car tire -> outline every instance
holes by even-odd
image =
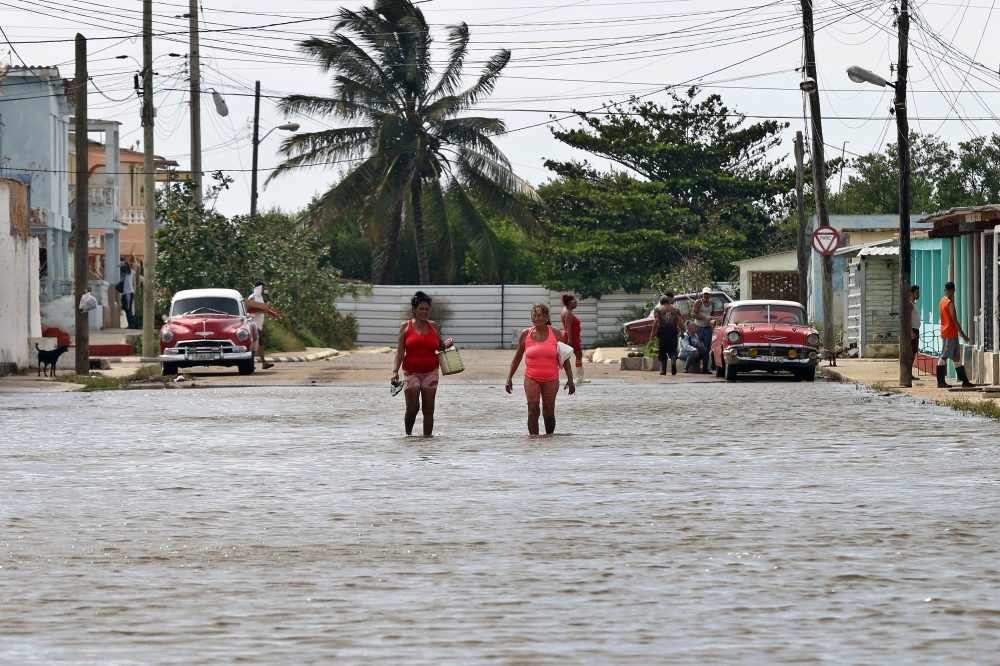
[[[252,374],[255,370],[255,361],[252,359],[248,361],[241,361],[237,364],[239,375],[248,375]]]
[[[161,375],[163,376],[174,375],[178,374],[178,364],[170,362],[162,362],[161,365]]]
[[[724,362],[724,366],[723,371],[724,376],[727,381],[732,381],[736,380],[738,375],[738,371],[734,365]]]
[[[795,373],[795,377],[800,381],[813,382],[815,378],[815,368],[807,368],[809,369],[800,370]]]
[[[716,376],[720,378],[724,376],[724,368],[720,366],[716,365],[715,361],[714,354],[710,355],[711,363],[715,371]]]

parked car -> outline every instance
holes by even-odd
[[[720,324],[714,328],[711,352],[717,375],[733,381],[739,373],[761,370],[768,372],[789,371],[797,378],[804,381],[814,381],[816,367],[820,360],[820,334],[807,324],[805,309],[797,302],[774,300],[749,300],[734,302],[728,305]]]
[[[179,291],[173,296],[169,312],[160,331],[160,360],[163,375],[176,374],[179,368],[195,366],[210,366],[237,367],[240,374],[247,375],[254,373],[254,356],[259,338],[259,331],[247,312],[243,298],[238,291],[229,289],[194,289]]]
[[[654,318],[652,309],[649,315],[645,318],[627,322],[622,327],[622,334],[626,343],[638,345],[644,344],[650,340]],[[675,296],[674,304],[686,318],[689,316],[695,300],[701,299],[701,292]],[[722,291],[712,291],[711,296],[713,304],[713,317],[721,318],[724,312],[725,305],[732,302],[732,298]]]

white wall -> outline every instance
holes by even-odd
[[[336,307],[343,313],[353,313],[359,322],[359,345],[395,346],[400,324],[411,317],[410,299],[417,290],[425,291],[434,301],[433,319],[439,322],[444,336],[454,338],[458,346],[466,348],[509,348],[521,330],[530,326],[530,313],[533,302],[544,302],[549,304],[554,326],[560,328],[561,292],[554,292],[540,286],[526,285],[467,285],[443,286],[388,285],[373,287],[370,297],[361,293],[356,299],[350,294],[336,300]],[[628,294],[621,292],[595,299],[580,300],[575,315],[581,319],[583,345],[591,345],[597,338],[613,335],[620,327],[614,320],[625,311],[624,306],[631,303],[642,304],[652,293]]]
[[[31,361],[28,348],[28,337],[35,332],[41,333],[38,318],[38,239],[31,237],[23,237],[10,234],[10,189],[6,182],[0,179],[0,362],[14,362],[20,367],[28,367]]]

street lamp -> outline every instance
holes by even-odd
[[[252,220],[256,216],[258,192],[257,193],[258,157],[258,147],[273,131],[279,130],[295,132],[299,129],[300,125],[294,122],[287,123],[270,129],[263,137],[257,140],[258,124],[258,120],[259,116],[255,113],[252,166],[251,201],[250,215]]]
[[[856,66],[848,67],[847,76],[856,83],[869,83],[880,87],[891,86],[895,91],[894,111],[897,122],[897,141],[899,165],[899,259],[900,263],[899,282],[899,342],[900,386],[912,387],[912,352],[909,343],[911,337],[910,308],[912,307],[909,294],[911,275],[910,236],[910,151],[908,139],[908,122],[906,106],[906,82],[909,17],[907,0],[901,0],[899,17],[897,23],[899,31],[899,53],[897,71],[897,80],[895,84],[866,69]]]

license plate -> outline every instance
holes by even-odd
[[[198,361],[217,360],[221,357],[215,353],[192,353],[187,357],[191,360]]]
[[[754,359],[761,362],[780,363],[787,361],[788,359],[784,357],[774,356],[759,355]]]

